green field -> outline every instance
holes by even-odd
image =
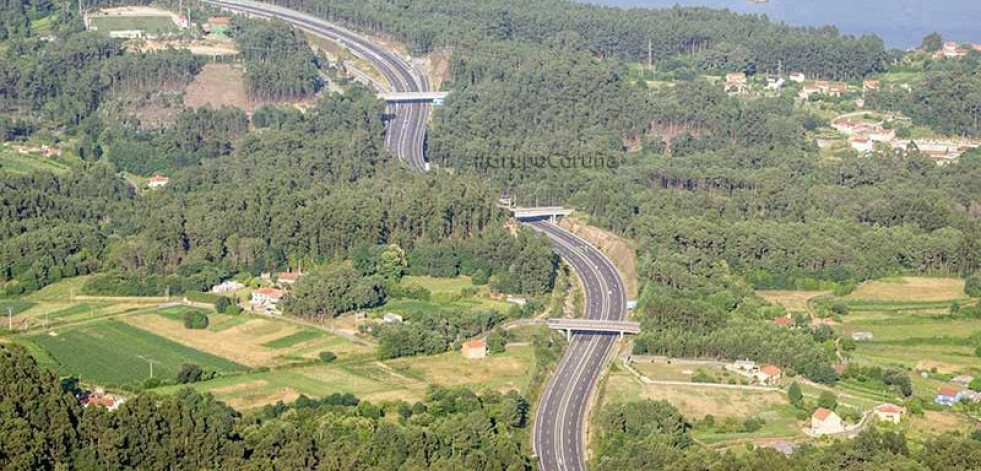
[[[49,285],[25,297],[24,299],[35,302],[56,301],[69,301],[72,295],[80,295],[82,287],[89,278],[89,276],[79,276],[76,277],[64,279]]]
[[[60,309],[56,311],[47,314],[48,319],[58,319],[84,313],[92,313],[111,305],[107,303],[80,303],[69,307]]]
[[[291,347],[297,344],[311,340],[320,338],[324,336],[324,332],[317,330],[308,329],[306,330],[302,330],[292,334],[261,344],[265,347],[277,349]]]
[[[167,16],[94,16],[90,18],[91,23],[95,26],[100,34],[108,36],[110,32],[117,31],[124,31],[141,30],[148,34],[154,35],[179,32],[178,28],[173,19]]]
[[[0,300],[0,314],[5,315],[15,315],[32,307],[36,304],[25,300],[16,299],[11,300]]]
[[[25,174],[40,171],[46,171],[59,174],[66,172],[71,168],[58,158],[50,158],[35,154],[22,154],[13,150],[4,148],[0,148],[0,171],[19,174]]]
[[[30,337],[26,340],[42,349],[53,363],[52,367],[62,375],[80,375],[84,380],[102,384],[123,385],[138,383],[149,376],[149,362],[153,362],[154,376],[169,379],[174,377],[183,363],[196,363],[205,369],[223,372],[245,371],[245,367],[225,359],[190,348],[118,321],[108,320],[64,330],[55,336],[44,334]]]

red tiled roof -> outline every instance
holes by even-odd
[[[154,174],[156,175],[151,176],[149,180],[151,182],[168,182],[169,178],[158,174]]]
[[[228,25],[230,22],[230,17],[224,16],[217,16],[215,17],[210,17],[208,20],[209,24],[213,26],[219,25],[220,26]]]
[[[265,296],[276,297],[282,297],[284,293],[282,290],[275,289],[273,288],[263,287],[258,289],[254,291]]]
[[[280,272],[277,277],[280,280],[291,281],[295,281],[299,278],[300,274],[296,272]]]
[[[904,413],[906,409],[892,404],[883,404],[879,406],[878,405],[877,410],[888,413]]]
[[[952,386],[941,386],[938,390],[938,395],[948,396],[953,397],[957,395],[959,391],[956,387]]]
[[[778,375],[782,372],[780,368],[771,364],[769,364],[762,367],[761,370],[762,373],[772,376]]]
[[[778,326],[787,327],[793,326],[795,324],[794,320],[788,317],[779,317],[774,319],[773,319],[772,323]]]
[[[463,347],[465,349],[473,349],[486,348],[486,341],[483,339],[475,339],[464,342]]]
[[[812,418],[822,421],[826,419],[831,415],[832,411],[823,407],[819,407],[812,415]]]

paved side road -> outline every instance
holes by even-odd
[[[617,334],[579,333],[574,335],[565,355],[543,393],[535,421],[534,446],[542,470],[585,470],[585,427],[590,399],[617,340]],[[575,271],[582,283],[585,294],[585,319],[621,320],[626,318],[626,295],[623,282],[613,264],[597,249],[565,229],[544,221],[528,222],[532,228],[545,234],[552,241],[554,249]]]

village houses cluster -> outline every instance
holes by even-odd
[[[303,274],[299,272],[285,271],[278,274],[274,281],[270,273],[261,273],[260,278],[263,282],[273,286],[263,286],[252,291],[250,302],[251,311],[258,313],[278,315],[282,314],[279,304],[287,292],[299,279]]]

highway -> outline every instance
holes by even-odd
[[[274,5],[244,0],[202,0],[231,10],[267,18],[274,17],[288,22],[312,34],[341,44],[358,57],[370,63],[384,76],[390,89],[378,91],[413,92],[428,92],[431,87],[427,77],[415,71],[412,65],[398,55],[356,33],[311,15]],[[426,170],[424,151],[426,129],[431,105],[427,103],[400,103],[388,105],[394,117],[390,120],[386,135],[386,144],[391,151],[416,171]]]
[[[585,427],[590,399],[605,367],[618,335],[614,333],[576,333],[542,395],[535,420],[534,447],[542,470],[585,470]],[[569,231],[546,221],[540,220],[527,223],[534,229],[543,233],[551,239],[555,251],[573,268],[580,279],[585,292],[585,318],[599,320],[626,320],[626,293],[619,273],[609,260],[597,249]]]
[[[585,427],[588,403],[618,337],[616,333],[576,333],[543,394],[535,420],[534,447],[542,470],[585,470]],[[344,45],[360,58],[369,62],[383,74],[394,92],[431,92],[426,74],[417,74],[406,60],[363,37],[346,29],[309,15],[282,7],[244,0],[202,0],[232,10],[264,17],[274,17],[291,23],[313,34]],[[576,271],[584,286],[586,304],[584,318],[600,320],[624,320],[626,313],[626,296],[620,275],[612,264],[601,252],[570,232],[545,220],[526,222],[529,226],[549,237],[556,252]],[[395,116],[389,124],[385,142],[390,149],[416,171],[425,171],[424,144],[430,105],[421,103],[390,104]]]

